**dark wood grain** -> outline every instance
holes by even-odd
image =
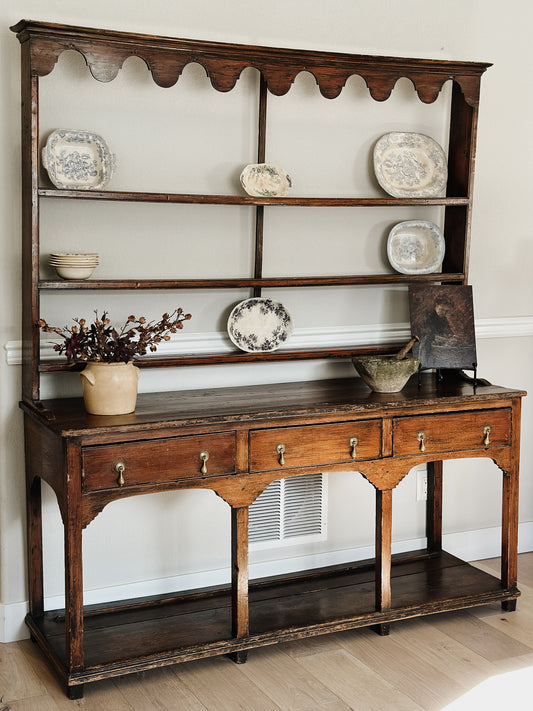
[[[164,398],[158,393],[140,393],[135,412],[127,415],[99,416],[86,413],[81,398],[44,400],[39,408],[31,402],[22,402],[23,409],[53,432],[65,436],[95,437],[108,434],[123,437],[126,432],[148,431],[157,436],[155,430],[162,430],[166,427],[201,426],[265,420],[272,424],[281,419],[301,417],[321,423],[330,416],[334,421],[348,416],[371,417],[385,413],[409,414],[422,408],[446,412],[465,408],[492,407],[500,402],[509,403],[511,398],[524,396],[526,392],[492,385],[475,386],[472,382],[453,377],[440,382],[433,373],[422,373],[419,386],[415,375],[399,393],[374,393],[357,377],[326,380],[166,392]]]
[[[94,201],[164,203],[187,204],[211,204],[253,206],[324,207],[336,208],[343,207],[390,207],[409,206],[413,207],[432,206],[446,206],[465,207],[471,202],[468,198],[459,195],[452,197],[408,198],[375,197],[371,198],[359,197],[299,197],[295,196],[277,197],[257,197],[242,195],[194,194],[158,193],[154,192],[97,190],[84,191],[53,188],[38,188],[39,197],[61,199],[85,200]]]
[[[411,563],[408,558],[392,563],[391,583],[393,604],[390,609],[377,614],[374,608],[373,566],[363,564],[321,577],[318,571],[310,571],[290,580],[282,578],[270,581],[268,585],[252,583],[250,587],[250,634],[239,639],[231,636],[231,595],[229,590],[204,599],[200,605],[193,595],[190,603],[187,595],[176,596],[161,608],[154,599],[149,606],[141,605],[127,613],[111,608],[98,614],[94,607],[86,618],[86,667],[84,671],[71,674],[72,679],[80,683],[134,672],[212,655],[229,653],[284,641],[372,625],[377,621],[384,623],[424,614],[516,598],[520,593],[515,589],[502,589],[499,580],[447,554],[436,557],[418,556]],[[60,613],[51,611],[38,621],[30,620],[30,624],[59,658],[64,657],[64,623]],[[145,654],[138,655],[141,642]]]
[[[428,551],[433,552],[439,552],[442,548],[442,527],[443,463],[442,459],[427,463],[427,490],[426,513],[426,530]]]
[[[388,284],[433,283],[442,281],[462,283],[464,275],[460,273],[417,275],[405,275],[388,273],[372,275],[347,275],[296,277],[259,277],[184,279],[114,279],[102,280],[90,279],[82,281],[68,280],[40,280],[37,287],[41,290],[81,290],[148,289],[152,290],[167,289],[213,289],[297,287],[332,286],[349,286],[373,284]]]
[[[454,62],[445,60],[413,59],[406,60],[398,57],[378,57],[340,53],[265,47],[150,36],[137,33],[120,32],[22,20],[11,28],[23,44],[32,40],[32,60],[35,72],[41,76],[48,74],[53,68],[60,54],[73,46],[83,55],[93,76],[100,81],[110,81],[116,77],[125,60],[131,56],[140,56],[151,70],[154,81],[162,87],[169,87],[176,83],[185,65],[191,62],[199,62],[205,68],[214,88],[220,91],[231,91],[245,67],[253,66],[261,72],[271,93],[282,96],[289,90],[296,76],[302,71],[307,71],[314,75],[321,92],[326,98],[334,98],[339,95],[347,80],[353,73],[363,77],[373,98],[380,101],[387,99],[399,78],[408,77],[413,83],[422,101],[428,103],[435,101],[444,83],[451,79],[459,86],[469,104],[476,105],[479,99],[480,77],[491,64],[476,62]]]

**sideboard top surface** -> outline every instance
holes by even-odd
[[[45,400],[39,403],[21,402],[23,409],[44,423],[50,429],[64,436],[86,436],[104,431],[116,433],[160,427],[178,427],[249,421],[278,418],[324,416],[330,414],[360,415],[425,408],[458,407],[482,405],[485,401],[504,400],[525,396],[525,391],[505,388],[480,382],[476,385],[460,378],[450,377],[440,381],[434,373],[422,373],[419,386],[416,374],[401,392],[384,394],[372,392],[359,377],[194,390],[139,394],[135,413],[115,416],[98,416],[86,414],[81,398]]]

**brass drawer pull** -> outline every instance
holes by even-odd
[[[285,464],[284,456],[285,450],[285,445],[283,444],[278,444],[276,448],[276,450],[279,456],[279,462],[280,466],[284,466]]]
[[[356,459],[357,454],[356,453],[356,447],[358,444],[358,438],[356,437],[352,437],[349,441],[350,447],[352,448],[351,455],[352,459]]]
[[[485,436],[483,442],[485,447],[488,447],[490,444],[490,438],[489,436],[491,432],[491,426],[486,426],[483,428],[483,432]]]
[[[421,443],[419,447],[421,453],[425,452],[425,433],[421,431],[422,432],[418,432],[417,436],[417,440]]]
[[[114,469],[118,474],[117,483],[119,487],[120,487],[124,486],[125,482],[124,477],[123,475],[125,470],[125,466],[123,462],[118,462],[114,464]]]
[[[199,456],[201,461],[202,461],[202,465],[200,470],[203,475],[207,475],[207,468],[206,463],[209,458],[209,453],[206,451],[202,451]]]

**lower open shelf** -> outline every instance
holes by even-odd
[[[179,662],[249,649],[285,641],[353,628],[386,623],[400,619],[517,598],[520,593],[516,588],[503,589],[500,580],[445,552],[428,554],[424,551],[416,551],[393,558],[391,587],[392,605],[389,611],[375,611],[374,561],[338,566],[252,582],[249,593],[250,634],[242,639],[232,638],[230,588],[196,591],[170,596],[160,596],[84,608],[84,642],[85,662],[83,670],[69,672],[65,664],[65,611],[49,611],[39,618],[28,616],[27,623],[34,637],[68,684],[78,684]]]

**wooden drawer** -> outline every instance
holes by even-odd
[[[83,452],[83,489],[89,491],[119,487],[116,466],[120,461],[124,466],[123,478],[125,486],[163,482],[186,478],[208,477],[235,473],[236,433],[228,432],[186,437],[180,437],[86,448]],[[209,457],[205,462],[206,474],[201,471],[204,462],[201,458],[201,453],[208,453]]]
[[[257,471],[322,465],[355,461],[352,455],[354,444],[352,440],[356,437],[355,450],[355,460],[378,458],[381,454],[381,419],[334,424],[255,430],[250,433],[250,471]],[[283,447],[283,456],[284,464],[280,463],[281,455],[279,448]]]
[[[475,411],[470,412],[400,418],[393,419],[393,456],[411,455],[421,453],[451,452],[464,450],[489,449],[496,447],[509,446],[511,434],[511,413],[509,409],[496,409],[479,412]]]

